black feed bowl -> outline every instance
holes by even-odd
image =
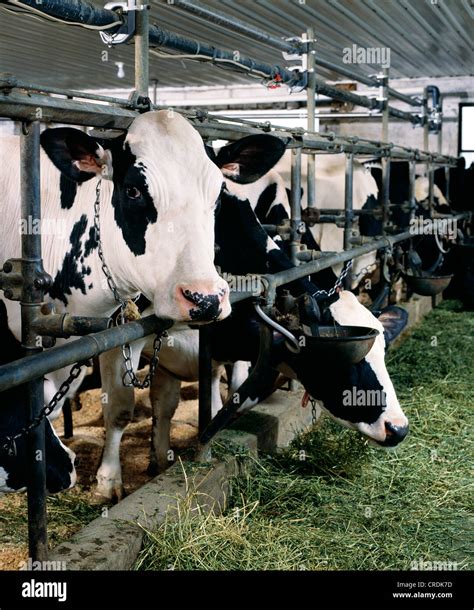
[[[316,358],[335,360],[339,364],[355,364],[359,362],[368,354],[374,343],[379,331],[373,328],[352,326],[319,326],[319,336],[305,335],[305,345],[303,349],[311,351]]]
[[[405,274],[404,278],[409,288],[417,294],[424,296],[434,296],[444,291],[451,281],[453,275],[437,276],[416,276]]]

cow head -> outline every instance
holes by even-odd
[[[323,409],[335,420],[347,427],[357,430],[380,446],[395,446],[403,440],[408,432],[408,421],[400,406],[384,361],[385,347],[384,330],[382,324],[370,311],[360,304],[354,294],[348,291],[342,291],[337,299],[329,308],[334,320],[341,325],[362,326],[377,329],[379,333],[372,348],[360,363],[345,365],[332,361],[315,361],[303,349],[300,354],[290,357],[291,367],[310,395],[321,402]]]
[[[83,183],[93,178],[102,178],[101,237],[105,259],[123,297],[142,292],[153,304],[156,315],[180,321],[205,322],[226,317],[230,312],[227,284],[217,273],[213,263],[214,251],[214,210],[222,182],[222,175],[208,158],[198,132],[179,114],[165,111],[143,113],[134,120],[125,135],[109,139],[93,138],[76,129],[64,128],[44,130],[41,137],[42,147],[64,176],[80,186],[84,195],[90,193],[90,215],[95,196],[94,189]]]

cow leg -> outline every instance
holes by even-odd
[[[100,363],[102,382],[101,398],[103,411],[105,431],[105,444],[100,466],[97,473],[97,493],[105,498],[119,501],[124,495],[120,458],[120,445],[124,430],[133,417],[134,407],[134,389],[123,385],[122,377],[125,370],[120,347],[100,355]],[[132,343],[132,363],[135,371],[137,368],[144,341]]]
[[[212,371],[211,384],[211,412],[212,418],[214,418],[223,405],[222,399],[220,391],[220,382],[222,374],[222,365],[213,365]]]
[[[177,379],[158,369],[153,379],[150,389],[150,399],[152,407],[153,417],[151,449],[150,454],[150,462],[147,473],[153,476],[169,467],[174,460],[174,455],[170,448],[170,436],[171,420],[179,403],[180,397],[181,382]]]

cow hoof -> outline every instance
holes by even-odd
[[[115,504],[122,500],[126,495],[122,482],[123,481],[103,480],[98,480],[97,487],[95,493],[95,495],[102,498],[107,502],[111,502]]]

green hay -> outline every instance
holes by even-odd
[[[474,403],[473,360],[474,315],[461,311],[458,302],[448,302],[433,311],[402,345],[387,357],[387,363],[401,403],[410,420],[411,434],[399,448],[386,451],[372,447],[357,434],[325,419],[313,430],[297,438],[290,448],[280,453],[255,460],[249,474],[234,481],[229,507],[224,515],[205,515],[191,508],[190,501],[182,503],[178,520],[168,519],[159,530],[146,533],[144,546],[135,569],[224,570],[251,570],[284,569],[292,570],[357,569],[379,570],[410,569],[413,561],[453,562],[456,569],[468,569],[472,555],[473,537],[469,514],[472,503],[472,486],[469,469],[472,458],[472,407]]]
[[[102,507],[91,503],[90,494],[87,494],[79,485],[70,490],[47,497],[48,525],[48,539],[51,546],[57,545],[67,539],[73,534],[101,514]],[[0,545],[6,543],[16,545],[20,548],[25,548],[25,542],[28,538],[27,523],[27,503],[26,494],[7,494],[0,499]]]

